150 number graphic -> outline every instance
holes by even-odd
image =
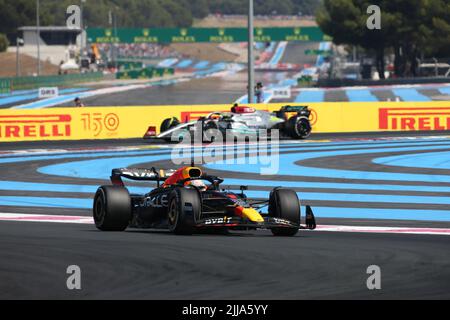
[[[101,113],[85,113],[81,115],[82,117],[83,127],[85,131],[89,131],[93,132],[95,137],[99,136],[104,130],[110,132],[114,132],[118,129],[120,122],[119,118],[117,114],[111,113],[104,115]]]

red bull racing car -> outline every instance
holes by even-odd
[[[268,200],[251,200],[245,194],[246,186],[241,186],[241,193],[236,193],[222,189],[220,185],[224,180],[218,177],[204,174],[200,168],[194,167],[184,167],[174,171],[168,171],[152,169],[113,169],[111,177],[112,185],[100,187],[95,194],[93,206],[93,215],[96,227],[103,231],[123,231],[129,227],[133,228],[146,228],[167,229],[176,234],[187,235],[211,229],[232,230],[270,229],[275,236],[293,236],[301,229],[315,229],[316,225],[315,218],[311,208],[306,205],[306,214],[305,225],[301,225],[300,202],[295,191],[283,188],[276,188],[272,190]],[[157,182],[157,187],[145,195],[130,194],[123,182],[122,178],[141,181],[153,181]],[[268,213],[261,213],[266,206]]]

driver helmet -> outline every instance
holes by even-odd
[[[207,188],[206,184],[201,180],[191,180],[186,183],[187,187],[189,185],[193,186],[197,188],[201,191],[205,191]]]
[[[221,114],[214,113],[216,114],[211,114],[210,117],[211,120],[219,120],[223,117],[222,116]]]

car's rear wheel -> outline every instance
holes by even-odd
[[[275,236],[294,236],[298,232],[300,225],[300,205],[298,197],[295,191],[288,189],[282,189],[278,188],[273,190],[270,195],[269,202],[269,216],[284,219],[289,221],[298,226],[294,227],[278,227],[270,229]]]
[[[309,120],[304,117],[293,116],[286,123],[286,129],[287,133],[291,138],[296,139],[304,139],[308,138],[311,134],[312,129]]]
[[[131,198],[127,189],[123,187],[111,186],[101,186],[97,191],[94,198],[93,209],[93,216],[96,227],[100,230],[105,231],[124,231],[128,226],[132,217],[131,206]]]
[[[197,220],[200,218],[201,212],[201,200],[199,192],[195,189],[177,188],[169,194],[168,205],[168,225],[169,231],[179,235],[189,235],[195,232]]]

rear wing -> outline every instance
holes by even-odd
[[[308,106],[284,106],[280,108],[282,109],[281,110],[285,111],[286,112],[299,112],[303,110],[308,109]]]
[[[294,106],[286,105],[288,106],[283,106],[280,111],[289,112],[301,112],[307,110],[308,110],[308,106]]]
[[[277,113],[276,111],[277,116],[281,118],[285,118],[286,114],[295,113],[296,113],[300,116],[304,116],[309,118],[311,111],[308,107],[309,106],[295,106],[285,105],[287,106],[283,106]]]
[[[113,169],[110,178],[113,185],[124,186],[122,179],[122,177],[130,180],[141,181],[156,181],[159,187],[160,182],[163,182],[174,173],[174,170],[157,170],[154,168],[149,169],[137,168],[121,168],[119,169]]]

